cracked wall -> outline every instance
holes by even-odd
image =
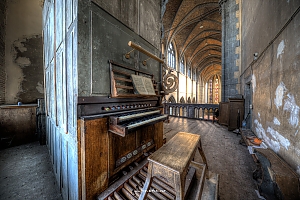
[[[295,0],[291,1],[270,2],[264,1],[242,1],[242,53],[241,51],[242,73],[241,80],[243,84],[241,88],[245,88],[247,82],[251,82],[252,98],[253,109],[252,110],[252,130],[257,136],[262,138],[267,145],[282,158],[300,175],[300,136],[299,132],[300,126],[299,120],[300,92],[299,86],[300,82],[299,76],[300,72],[300,44],[299,37],[296,33],[300,32],[300,14],[295,11],[300,8],[300,2]],[[259,54],[254,58],[254,53]],[[250,100],[245,97],[245,101]],[[245,94],[245,90],[241,93]]]
[[[5,90],[5,104],[15,104],[19,101],[23,103],[36,103],[36,98],[44,98],[43,89],[43,58],[42,35],[42,6],[43,2],[40,0],[7,0],[6,25],[5,54],[5,70],[7,76]]]

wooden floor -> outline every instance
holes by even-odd
[[[164,131],[167,141],[180,131],[184,131],[201,135],[202,146],[207,159],[209,170],[220,175],[219,190],[220,200],[247,200],[258,199],[255,190],[255,184],[252,178],[252,172],[255,167],[251,157],[248,152],[246,147],[239,144],[240,136],[226,130],[226,128],[208,121],[204,121],[181,118],[170,117],[170,123],[164,123]],[[0,151],[0,199],[62,199],[57,186],[47,148],[46,146],[41,146],[36,142],[34,143],[14,147]]]
[[[193,133],[201,135],[202,146],[207,159],[209,170],[220,175],[219,184],[219,192],[220,200],[236,200],[241,199],[246,200],[259,199],[255,193],[256,187],[255,182],[252,178],[252,172],[255,168],[255,165],[246,147],[238,143],[240,142],[241,136],[227,130],[227,128],[216,123],[213,124],[211,121],[205,121],[174,117],[170,117],[170,123],[164,123],[164,134],[167,140],[173,137],[176,133],[181,131]],[[200,159],[200,156],[196,159]]]

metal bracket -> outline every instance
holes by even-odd
[[[136,49],[132,49],[132,50],[125,54],[125,58],[128,59],[130,58],[130,53],[134,51]]]

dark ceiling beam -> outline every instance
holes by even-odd
[[[212,60],[208,62],[201,65],[203,66],[199,67],[199,64],[197,67],[197,71],[200,73],[207,67],[214,64],[222,65],[222,62],[219,60]]]
[[[180,11],[179,13],[178,10],[179,12],[181,5],[182,7],[182,2],[184,2],[184,0],[182,0],[181,4],[180,4],[179,8],[176,13],[175,17],[173,18],[172,25],[170,29],[165,30],[165,33],[169,32],[177,28],[183,23],[184,19],[185,19],[189,16],[197,9],[200,7],[212,7],[208,5],[212,5],[213,6],[218,5],[215,7],[218,7],[219,6],[217,2],[209,2],[196,5],[193,9],[192,8],[186,16],[185,14],[185,16],[179,23],[176,27],[172,28],[174,24],[174,20],[176,19],[177,15],[181,15]],[[198,19],[199,21],[198,16],[197,18],[191,19],[193,20]]]
[[[204,70],[208,67],[212,65],[216,65],[221,66],[221,62],[219,61],[214,61],[209,63],[208,63],[202,66],[203,68],[199,70],[197,68],[197,72],[200,74],[201,74],[203,70]]]
[[[201,45],[200,43],[196,49],[195,49],[191,55],[193,57],[194,57],[194,55],[200,50],[197,50]],[[206,48],[204,47],[208,45],[203,45],[205,46],[200,49]],[[192,62],[189,62],[190,65],[192,65]],[[195,58],[197,57],[193,58],[194,61]],[[202,43],[204,41],[200,42]],[[219,47],[221,47],[220,45]],[[189,60],[190,60],[190,59],[189,58]]]
[[[199,42],[200,42],[191,55],[192,56],[200,50],[197,50],[202,43],[203,42],[208,40],[209,39],[217,41],[221,43],[221,41],[220,40],[213,37],[208,36],[208,37],[201,38],[197,40],[196,40],[192,43],[188,45],[190,46],[194,43]],[[180,53],[180,56],[178,57],[182,57],[187,50],[188,48],[187,46],[182,52],[184,53]],[[208,45],[204,45],[203,49],[204,48],[209,45],[213,45],[211,44],[206,44]],[[221,47],[221,45],[217,45],[220,47]]]
[[[221,60],[221,56],[215,55],[211,56],[208,56],[203,59],[194,67],[192,68],[196,68],[198,71],[198,69],[202,70],[204,68],[202,67],[206,65],[206,64],[211,62],[211,63],[215,61],[219,61]],[[192,64],[191,66],[193,66]]]
[[[190,65],[193,61],[196,56],[201,53],[209,51],[217,51],[221,53],[222,53],[222,50],[220,45],[210,44],[208,45],[206,45],[201,49],[194,54],[192,56],[189,60],[188,65]]]
[[[214,76],[216,75],[220,77],[221,79],[222,75],[221,77],[221,71],[210,71],[209,74],[201,75],[203,76],[199,75],[201,76],[204,83],[208,82],[209,80],[210,79]]]
[[[205,38],[204,40],[200,42],[200,43],[197,47],[197,49],[196,47],[192,53],[191,52],[191,57],[192,57],[200,50],[204,48],[206,47],[204,46],[211,45],[207,43],[207,45],[203,45],[201,48],[201,44],[205,41]],[[222,42],[214,38],[210,38],[206,39],[206,40],[211,39],[211,40],[216,41],[221,43]],[[221,45],[215,44],[212,45],[219,45],[217,46],[221,47]]]
[[[219,8],[215,8],[211,10],[210,10],[206,13],[200,16],[200,18],[198,18],[198,17],[191,20],[182,24],[181,24],[184,19],[188,17],[186,15],[179,24],[175,28],[174,26],[174,30],[168,38],[168,43],[182,30],[187,26],[196,22],[199,22],[204,20],[204,19],[212,14],[216,13],[214,12],[219,12]],[[166,31],[165,32],[166,34]]]
[[[209,55],[207,56],[221,56],[222,53],[220,52],[222,51],[216,50],[214,51],[218,51],[220,54],[212,53]],[[198,56],[194,57],[188,61],[188,66],[189,66],[193,63],[194,59],[201,57],[199,56],[200,57],[196,57]],[[201,52],[206,52],[213,51],[213,49],[208,49]],[[200,56],[206,56],[205,57],[206,59],[207,55],[204,54]]]
[[[204,39],[202,38],[198,38],[197,40],[197,36],[198,37],[202,34],[208,32],[217,32],[210,35],[209,35],[205,37],[210,37],[221,34],[221,30],[212,29],[208,29],[206,30],[205,30],[201,32],[191,39],[188,43],[189,44],[184,44],[183,46],[184,48],[181,53],[180,56],[181,57],[185,52],[187,48],[188,50],[188,47],[194,43],[199,41]],[[220,41],[221,43],[221,40]]]

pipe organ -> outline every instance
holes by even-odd
[[[95,196],[106,189],[121,176],[124,168],[127,168],[135,162],[141,160],[154,151],[163,145],[163,121],[168,119],[168,115],[164,115],[160,103],[161,97],[158,93],[158,85],[155,81],[152,74],[146,73],[136,69],[117,63],[109,60],[110,74],[111,95],[107,97],[102,96],[82,97],[78,97],[78,127],[80,134],[80,153],[82,189],[82,194],[88,199],[95,198]],[[147,77],[151,79],[155,93],[155,95],[141,95],[136,93],[130,75],[132,74]]]

